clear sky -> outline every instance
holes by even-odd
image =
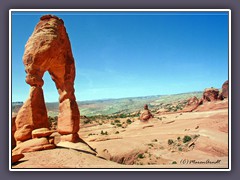
[[[29,85],[25,83],[25,73],[22,58],[24,51],[24,47],[34,28],[42,15],[51,13],[58,16],[63,19],[69,36],[76,65],[75,94],[78,101],[85,100],[142,96],[172,94],[196,91],[201,91],[208,87],[213,87],[220,88],[224,82],[228,77],[228,14],[224,12],[146,12],[135,13],[131,12],[91,12],[12,12],[12,101],[25,101],[29,94]],[[44,74],[44,94],[46,102],[54,102],[58,101],[58,94],[54,83],[47,72]]]

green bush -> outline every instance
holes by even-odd
[[[108,135],[108,132],[106,130],[104,133],[102,129],[101,134],[102,135]]]
[[[168,145],[170,145],[174,143],[175,142],[171,139],[168,140]]]
[[[120,120],[115,120],[114,122],[116,123],[120,123]]]
[[[173,161],[172,164],[177,164],[177,162],[175,161]]]
[[[138,158],[143,159],[145,156],[142,154],[138,154]]]
[[[84,122],[84,124],[86,124],[90,123],[90,119],[86,119],[82,122]]]
[[[183,144],[184,143],[191,141],[192,138],[189,136],[184,136],[183,140]]]
[[[129,119],[128,118],[126,122],[128,123],[126,124],[131,124],[133,122]]]
[[[118,117],[122,118],[126,118],[128,116],[125,114],[120,114],[120,116]]]
[[[116,124],[117,127],[121,127],[123,125],[121,124]]]

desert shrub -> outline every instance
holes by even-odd
[[[182,147],[179,147],[178,150],[181,151],[182,151]]]
[[[128,118],[126,122],[128,123],[126,124],[131,124],[133,122],[129,119]]]
[[[126,118],[128,116],[125,114],[120,114],[120,116],[118,117],[122,118]]]
[[[108,132],[106,130],[104,133],[102,129],[101,134],[102,135],[108,135]]]
[[[114,122],[116,123],[120,123],[120,120],[115,120]]]
[[[94,116],[87,117],[91,120],[96,120],[96,117],[95,116]]]
[[[54,122],[54,118],[50,116],[48,116],[48,121],[50,122]]]
[[[90,123],[90,119],[86,119],[82,122],[84,122],[84,124],[86,124]]]
[[[192,138],[191,137],[186,135],[185,137],[184,135],[183,142],[184,143],[189,142]]]
[[[201,135],[194,135],[193,138],[194,139],[200,136]]]
[[[168,145],[170,145],[174,143],[175,142],[171,139],[168,140]]]
[[[119,134],[119,131],[116,131],[115,134]]]
[[[111,125],[115,125],[115,123],[113,122],[111,122]]]
[[[177,140],[180,140],[182,138],[178,137]]]
[[[142,154],[138,154],[138,158],[143,159],[145,156]]]
[[[121,124],[116,124],[117,127],[121,127],[123,125]]]
[[[173,161],[172,164],[177,164],[177,162],[175,161]]]

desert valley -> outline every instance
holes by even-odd
[[[82,103],[79,101],[79,109],[84,111],[88,114],[88,109],[95,108],[101,106],[102,110],[101,115],[99,109],[94,115],[81,115],[79,135],[91,148],[84,144],[78,147],[70,144],[63,145],[59,145],[60,137],[56,130],[57,126],[57,116],[50,116],[59,112],[54,108],[58,103],[54,107],[53,103],[47,104],[49,117],[49,121],[51,125],[52,132],[51,136],[54,137],[54,142],[57,146],[53,149],[23,153],[25,157],[18,162],[13,164],[13,168],[228,168],[228,97],[220,101],[213,91],[208,92],[209,101],[205,100],[199,104],[203,92],[190,93],[167,96],[155,96],[136,98],[110,100],[92,101]],[[139,118],[141,108],[145,103],[149,104],[152,113],[154,117],[145,122],[141,122]],[[119,111],[108,115],[108,108],[118,105]],[[13,111],[18,112],[19,106],[13,106]],[[125,108],[130,104],[130,109]],[[24,146],[21,150],[24,152]],[[135,110],[139,107],[138,111]]]

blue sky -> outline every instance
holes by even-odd
[[[24,47],[34,28],[42,15],[51,13],[58,16],[63,19],[69,36],[76,65],[75,94],[78,101],[85,100],[142,96],[172,94],[203,90],[208,87],[215,87],[220,88],[224,81],[228,79],[228,14],[224,12],[131,12],[37,12],[12,12],[12,101],[25,101],[29,94],[29,85],[25,83],[25,73],[22,58],[24,51]],[[58,101],[58,94],[54,84],[47,71],[44,76],[44,94],[46,102],[54,102]]]

